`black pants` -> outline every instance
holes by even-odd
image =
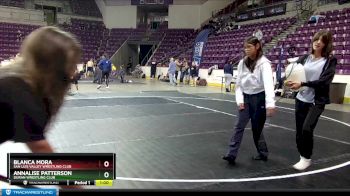
[[[310,103],[306,103],[296,99],[295,109],[296,129],[297,133],[296,134],[296,138],[297,148],[301,156],[302,156],[307,159],[310,159],[312,155],[313,147],[313,133],[316,126],[319,118],[323,112],[326,105],[322,105]]]
[[[181,81],[182,83],[185,76],[187,73],[186,74],[187,70],[184,71],[181,71],[180,79],[180,83]]]
[[[176,82],[178,77],[179,71],[175,71],[175,80]]]
[[[155,66],[151,66],[151,76],[149,77],[154,78],[155,78],[156,72],[157,67]]]
[[[94,71],[93,67],[87,67],[87,72],[92,72],[94,75]]]
[[[104,79],[107,87],[109,84],[109,78],[110,72],[104,72],[103,70],[102,75],[102,76],[99,81],[99,84],[102,84],[102,80]]]
[[[265,121],[266,121],[265,92],[260,93],[251,95],[244,94],[244,103],[245,109],[239,111],[238,120],[235,127],[235,132],[231,139],[228,152],[226,156],[229,156],[236,159],[240,145],[243,138],[243,134],[245,129],[250,119],[251,120],[251,124],[253,135],[254,143],[256,147],[258,154],[262,156],[267,157],[268,155],[268,151],[267,147],[262,131],[264,127]]]

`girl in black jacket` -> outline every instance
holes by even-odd
[[[312,50],[311,54],[299,58],[298,62],[304,65],[307,82],[292,81],[288,81],[287,84],[292,89],[296,90],[303,87],[299,92],[296,98],[295,112],[296,126],[297,133],[296,134],[296,141],[298,150],[300,154],[300,161],[292,166],[298,170],[303,170],[310,166],[313,147],[313,133],[319,118],[324,110],[326,104],[330,104],[329,92],[331,83],[334,77],[337,61],[337,59],[331,56],[332,48],[332,36],[330,32],[325,30],[322,30],[315,34],[312,41]]]

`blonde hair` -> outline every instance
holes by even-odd
[[[12,75],[21,78],[30,85],[35,96],[40,98],[44,102],[49,118],[56,114],[63,102],[66,93],[70,85],[71,77],[74,73],[76,66],[80,59],[81,53],[81,46],[75,37],[69,33],[63,31],[56,27],[49,26],[40,28],[34,31],[28,36],[25,39],[21,47],[21,57],[14,62],[14,64],[9,66],[6,70],[1,70],[6,72],[5,76],[8,75]]]

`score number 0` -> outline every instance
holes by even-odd
[[[109,162],[107,161],[105,161],[103,165],[104,165],[105,168],[108,168],[109,166]],[[104,175],[105,178],[108,178],[109,176],[109,172],[105,172]]]

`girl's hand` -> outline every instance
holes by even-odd
[[[293,90],[296,90],[300,88],[301,86],[301,82],[293,82],[291,86],[289,87]]]

